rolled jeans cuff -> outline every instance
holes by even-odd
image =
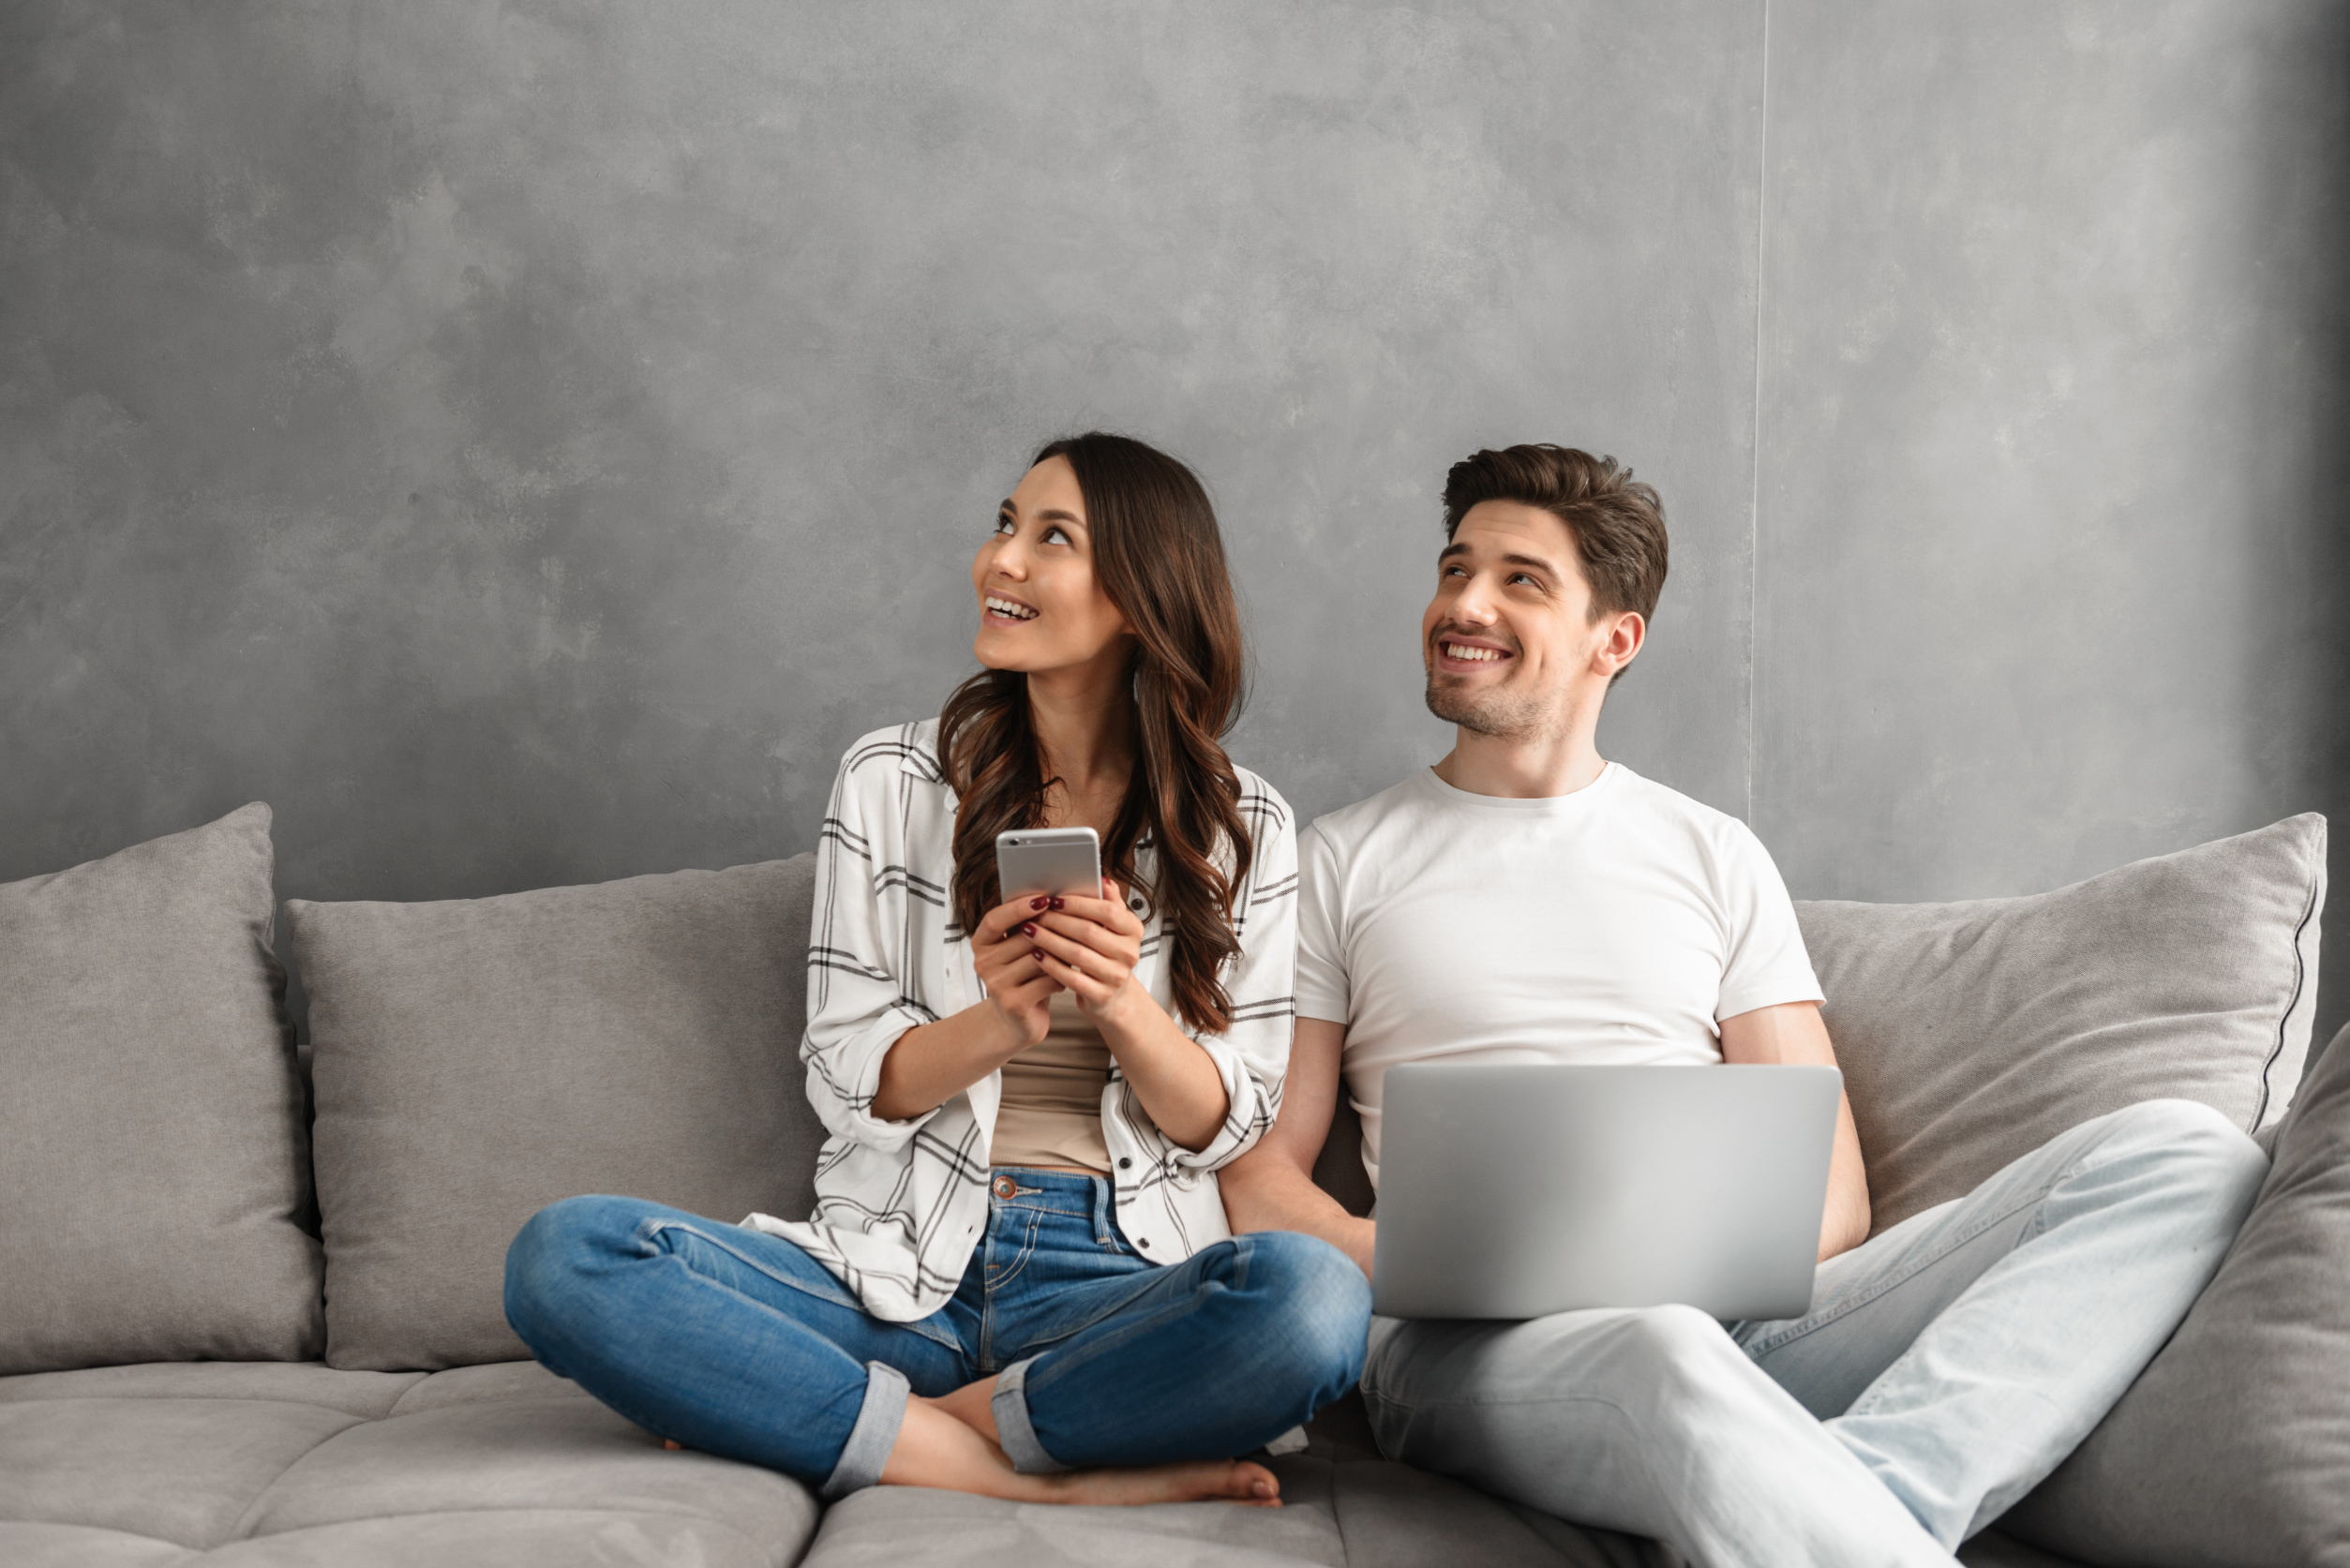
[[[1025,1375],[1034,1357],[1010,1365],[998,1373],[991,1400],[991,1412],[997,1430],[998,1441],[1019,1473],[1056,1473],[1070,1468],[1053,1457],[1040,1444],[1031,1423],[1025,1392]]]
[[[877,1484],[901,1430],[910,1393],[910,1382],[900,1370],[880,1362],[867,1362],[868,1381],[860,1412],[834,1468],[820,1490],[820,1497],[828,1502]]]

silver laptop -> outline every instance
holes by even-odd
[[[1791,1318],[1808,1310],[1838,1106],[1840,1073],[1823,1066],[1606,1067],[1433,1062],[1395,1067],[1385,1078],[1372,1309],[1393,1318],[1523,1319],[1573,1308],[1687,1304],[1722,1320]]]

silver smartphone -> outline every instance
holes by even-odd
[[[1002,902],[1039,895],[1100,897],[1100,847],[1097,832],[1089,828],[1014,829],[997,835],[996,851]]]

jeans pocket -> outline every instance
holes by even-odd
[[[1000,1262],[990,1262],[984,1277],[984,1283],[991,1292],[1008,1284],[1025,1269],[1036,1250],[1040,1225],[1043,1217],[1040,1212],[1024,1210],[1017,1241],[1010,1258]]]

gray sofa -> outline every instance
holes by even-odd
[[[573,1191],[630,1191],[725,1218],[806,1206],[817,1136],[796,1067],[811,887],[809,859],[455,903],[287,904],[292,951],[309,995],[310,1044],[297,1050],[277,957],[268,808],[259,807],[0,892],[0,1564],[1649,1564],[1675,1561],[1658,1545],[1581,1529],[1379,1457],[1353,1398],[1323,1413],[1274,1464],[1289,1506],[1056,1510],[885,1486],[826,1507],[790,1478],[664,1445],[527,1360],[498,1309],[503,1243],[537,1205]],[[2214,1103],[2277,1151],[2270,1187],[2195,1315],[2076,1457],[1963,1557],[1973,1565],[2350,1562],[2350,1040],[2340,1040],[2295,1099],[2309,1042],[2325,824],[2301,817],[2032,898],[1954,905],[1802,905],[1869,1158],[1880,1225],[1950,1196],[2050,1133],[2113,1106],[2168,1094]],[[1369,1198],[1348,1118],[1317,1174],[1359,1213]]]

